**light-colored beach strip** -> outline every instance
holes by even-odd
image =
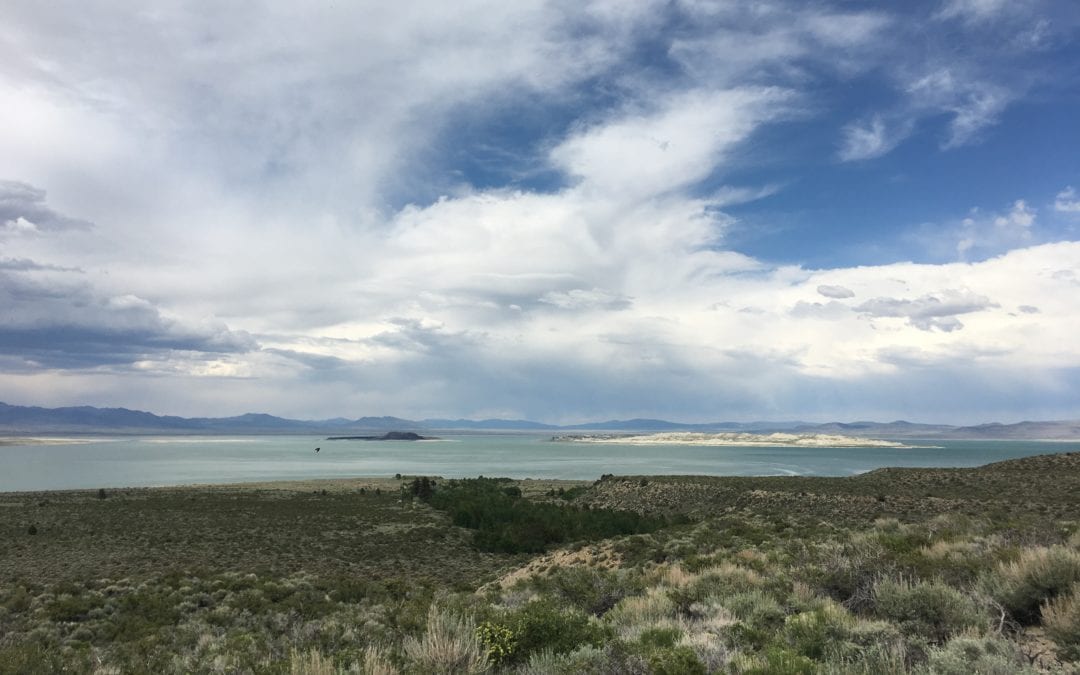
[[[739,433],[664,432],[660,433],[637,435],[591,434],[556,436],[553,440],[564,442],[618,444],[625,445],[681,445],[726,446],[805,447],[884,447],[907,448],[928,446],[914,446],[894,441],[825,434],[811,434],[773,433],[767,434]]]

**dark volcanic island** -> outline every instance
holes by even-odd
[[[436,437],[430,437],[422,436],[414,432],[391,431],[379,436],[370,435],[354,436],[339,436],[329,437],[325,440],[353,440],[376,441],[407,441],[430,440],[440,440]]]

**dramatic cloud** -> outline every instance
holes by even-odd
[[[74,229],[87,229],[93,226],[90,222],[64,216],[47,207],[45,202],[46,192],[25,183],[0,179],[0,233],[4,230],[20,232],[53,232]]]
[[[1075,345],[1080,250],[1072,238],[1074,163],[1050,156],[1037,117],[1049,106],[1069,106],[1070,4],[959,1],[855,9],[849,2],[492,2],[330,5],[246,4],[198,11],[169,0],[143,13],[110,6],[17,2],[6,8],[0,50],[0,318],[0,388],[13,403],[137,405],[178,414],[225,414],[256,410],[295,416],[506,416],[565,421],[599,417],[668,416],[680,419],[978,415],[1010,406],[1030,416],[1080,403],[1080,351]],[[949,408],[943,381],[971,397]]]
[[[163,316],[151,303],[134,295],[104,296],[97,293],[80,278],[72,279],[62,268],[31,263],[0,271],[0,353],[23,368],[90,368],[100,366],[133,365],[139,362],[171,359],[177,352],[207,355],[235,354],[255,349],[255,343],[245,334],[232,332],[217,321],[200,326],[189,326]],[[32,277],[24,272],[37,272]]]

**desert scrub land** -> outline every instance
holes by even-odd
[[[261,673],[991,673],[1080,672],[1080,453],[1027,458],[974,469],[888,469],[848,478],[750,478],[606,476],[593,483],[404,477],[400,480],[336,481],[248,486],[5,494],[0,503],[0,673],[70,672]]]

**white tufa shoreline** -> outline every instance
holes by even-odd
[[[876,439],[860,438],[840,435],[776,433],[760,434],[740,432],[728,433],[665,432],[640,435],[616,435],[612,434],[555,436],[552,440],[559,442],[592,443],[634,445],[689,445],[712,446],[758,446],[781,447],[865,447],[902,448],[925,447],[907,445],[899,442]]]

